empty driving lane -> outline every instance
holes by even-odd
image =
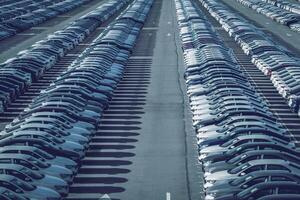
[[[49,34],[54,33],[54,32],[62,29],[70,23],[75,20],[87,13],[93,10],[108,1],[106,0],[93,0],[87,4],[64,14],[58,16],[52,19],[38,25],[30,29],[11,37],[4,40],[0,41],[0,62],[3,62],[10,58],[16,56],[18,52],[29,48],[32,44],[45,38]]]
[[[118,194],[112,194],[112,198],[128,200],[134,199],[155,200],[163,199],[180,200],[184,200],[201,199],[201,175],[197,160],[197,150],[195,134],[192,128],[191,121],[188,110],[188,101],[182,97],[187,93],[184,90],[183,74],[184,67],[179,46],[178,38],[174,35],[177,31],[176,22],[174,15],[175,9],[173,4],[173,0],[156,0],[152,9],[131,59],[138,59],[144,57],[152,59],[151,70],[150,83],[147,90],[146,103],[143,107],[144,114],[142,116],[139,133],[135,147],[132,151],[135,155],[129,159],[133,163],[127,167],[131,172],[126,175],[127,182],[119,185],[126,190]]]
[[[273,38],[273,41],[276,41],[288,48],[292,51],[299,56],[300,56],[300,33],[295,32],[290,29],[289,27],[282,25],[263,15],[258,13],[255,11],[243,5],[235,0],[221,0],[224,4],[228,6],[236,12],[247,19],[255,25],[259,27],[264,31],[268,33],[270,33]]]

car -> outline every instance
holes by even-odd
[[[232,137],[238,133],[242,133],[244,130],[251,131],[251,133],[255,133],[261,131],[264,133],[269,133],[273,136],[277,136],[283,140],[287,140],[285,136],[287,133],[280,124],[274,122],[272,118],[268,118],[268,116],[255,116],[255,113],[249,113],[250,115],[231,116],[231,117],[218,123],[200,127],[197,130],[199,142],[207,141],[207,144],[201,144],[206,146],[209,142],[209,139],[216,138],[220,139],[217,143],[221,143],[228,140],[226,138]]]
[[[80,114],[73,110],[68,109],[68,107],[65,107],[69,105],[72,106],[69,104],[64,104],[67,105],[61,104],[63,106],[58,106],[59,104],[58,105],[53,103],[51,106],[51,103],[47,103],[47,105],[45,105],[32,109],[26,109],[24,113],[20,115],[23,117],[27,115],[31,115],[38,112],[53,112],[62,113],[68,117],[78,121],[82,121],[88,124],[93,124],[91,125],[97,126],[98,123],[99,125],[99,117],[98,119],[99,114],[98,114],[91,112],[90,113],[95,115],[86,116],[85,114],[89,114],[89,112]]]
[[[95,112],[101,113],[103,110],[103,109],[96,106],[99,105],[99,104],[94,101],[87,101],[77,96],[77,97],[73,95],[69,95],[67,94],[65,95],[57,93],[54,92],[43,97],[39,97],[35,99],[34,100],[29,106],[29,109],[39,106],[41,106],[45,101],[50,102],[59,102],[64,103],[64,102],[73,104],[73,106],[75,106],[80,109],[87,109],[92,110]],[[96,105],[89,105],[88,107],[88,103],[92,103],[92,102]]]
[[[244,176],[250,173],[250,172],[264,170],[281,170],[297,174],[300,170],[300,165],[295,163],[291,163],[291,162],[279,159],[262,159],[258,160],[252,160],[248,162],[234,168],[227,170],[216,170],[213,172],[206,172],[204,175],[206,182],[210,183],[214,183],[215,181],[229,179],[234,179],[238,177]]]
[[[91,136],[91,131],[90,131],[86,128],[78,126],[73,125],[70,123],[69,122],[60,120],[60,118],[55,118],[40,116],[30,116],[30,117],[20,120],[16,120],[5,127],[5,132],[9,132],[13,130],[15,130],[15,128],[20,126],[20,124],[30,123],[28,124],[35,123],[39,123],[49,125],[54,125],[58,128],[65,130],[64,135],[68,136],[69,135],[77,135],[82,136],[86,138],[90,138]]]
[[[259,126],[263,127],[267,130],[271,131],[271,130],[275,132],[282,133],[284,132],[283,126],[279,123],[276,123],[276,122],[275,118],[271,115],[267,115],[257,111],[257,115],[255,115],[255,112],[251,112],[249,111],[244,113],[243,114],[243,115],[232,116],[224,120],[219,122],[214,125],[206,126],[210,128],[206,128],[205,130],[203,125],[203,132],[204,130],[211,131],[216,131],[220,133],[224,132],[231,128],[235,127],[236,128],[242,126],[247,123],[252,125],[253,127],[256,123],[258,128]],[[248,126],[249,129],[252,126]]]
[[[63,196],[66,196],[68,193],[68,183],[63,180],[59,178],[52,176],[43,174],[36,171],[30,169],[21,165],[15,164],[0,164],[0,174],[5,174],[17,177],[17,178],[36,186],[41,186],[49,188],[59,193]]]
[[[63,150],[51,144],[46,142],[45,140],[39,139],[18,138],[14,138],[9,136],[3,137],[1,141],[0,142],[0,147],[4,147],[13,145],[24,146],[31,146],[39,148],[44,151],[48,152],[55,155],[56,156],[68,158],[74,160],[75,162],[80,160],[80,159],[79,155],[75,152],[68,150]]]
[[[28,130],[22,130],[22,129],[14,131],[10,137],[17,139],[29,139],[27,140],[34,139],[39,139],[43,140],[52,145],[56,146],[63,151],[71,151],[75,153],[81,158],[84,156],[84,152],[85,146],[82,145],[78,143],[70,141],[67,141],[61,137],[61,138],[55,136],[45,131],[36,129],[34,128],[35,130],[30,129],[30,126]],[[41,126],[41,129],[43,129],[43,126]],[[53,134],[55,134],[55,131],[53,131]]]
[[[30,59],[28,60],[16,58],[17,59],[12,60],[8,60],[2,64],[1,65],[5,68],[12,68],[21,71],[26,74],[30,74],[31,76],[31,80],[35,81],[42,75],[44,70],[41,63],[34,62],[34,61]]]
[[[51,85],[47,90],[43,90],[42,89],[41,94],[61,91],[61,92],[64,91],[68,90],[71,91],[69,92],[74,94],[75,93],[80,96],[87,100],[91,100],[98,101],[104,104],[106,104],[108,100],[109,100],[107,96],[101,93],[93,92],[86,88],[83,88],[79,86],[75,85]]]
[[[0,163],[5,164],[18,164],[28,168],[35,171],[52,176],[54,176],[62,179],[69,183],[71,183],[73,178],[73,174],[72,171],[60,166],[54,165],[49,164],[51,163],[44,162],[31,156],[23,154],[6,154],[2,153],[4,154],[0,154]]]
[[[45,163],[47,162],[53,166],[57,166],[67,168],[69,171],[70,169],[74,175],[77,171],[77,163],[74,161],[66,157],[58,156],[54,154],[51,154],[51,151],[45,151],[34,146],[25,146],[17,145],[15,146],[14,145],[10,146],[0,147],[0,155],[1,153],[8,154],[10,153],[15,154],[22,154],[29,155],[35,158],[40,160]]]
[[[94,127],[91,123],[89,123],[82,121],[78,121],[61,113],[49,112],[35,112],[37,113],[33,113],[25,115],[22,117],[15,118],[11,124],[12,127],[13,126],[19,123],[20,123],[28,118],[32,117],[35,118],[43,118],[54,119],[60,121],[65,124],[67,124],[73,127],[84,129],[88,130],[90,132],[95,129],[95,125]],[[7,126],[9,129],[10,125]],[[84,132],[83,130],[82,132]]]
[[[281,195],[286,196],[284,195],[288,194],[293,197],[293,194],[298,195],[299,195],[299,189],[300,185],[296,183],[283,181],[283,182],[277,181],[279,182],[272,182],[260,183],[253,186],[236,194],[233,193],[221,196],[217,198],[214,199],[217,200],[232,200],[236,199],[236,200],[257,199],[262,199],[267,196],[271,195],[275,196],[277,195]]]
[[[28,198],[22,196],[22,194],[18,194],[11,190],[4,187],[0,187],[0,199],[5,200],[28,200]],[[30,200],[36,200],[38,199],[33,199],[33,198]]]
[[[300,161],[298,158],[298,154],[295,150],[294,154],[291,152],[287,152],[275,150],[271,150],[266,149],[262,150],[253,150],[247,151],[235,157],[222,161],[213,162],[209,162],[209,161],[204,164],[204,167],[205,171],[208,171],[216,169],[230,169],[252,160],[265,159],[280,159],[296,163],[300,163]]]
[[[255,171],[250,173],[245,176],[243,176],[233,180],[221,180],[215,183],[210,187],[206,186],[207,189],[206,192],[207,199],[211,198],[211,199],[231,193],[237,193],[242,191],[259,183],[269,182],[284,181],[290,182],[299,183],[300,179],[300,177],[296,174],[292,174],[289,172],[277,170],[264,170],[262,171]]]
[[[60,194],[49,188],[44,187],[40,186],[35,186],[29,183],[10,175],[5,175],[1,174],[0,177],[0,187],[2,187],[10,190],[24,197],[31,199],[31,198],[35,199],[48,200],[60,200],[61,198]]]
[[[289,141],[291,140],[288,138],[287,131],[283,129],[280,131],[275,131],[266,129],[263,127],[259,127],[253,128],[255,127],[250,127],[240,128],[233,131],[227,133],[226,131],[224,135],[216,136],[215,137],[213,133],[212,135],[214,136],[208,137],[204,137],[200,134],[204,134],[210,130],[202,130],[205,129],[201,127],[197,132],[198,134],[197,136],[198,140],[197,142],[200,147],[204,147],[214,145],[221,144],[228,141],[240,136],[251,135],[267,135],[269,136],[278,138],[282,140]],[[213,128],[215,127],[210,127]]]
[[[298,155],[300,153],[299,152],[296,148],[294,143],[290,143],[289,145],[283,145],[279,143],[273,142],[251,142],[253,143],[249,143],[243,144],[236,148],[230,149],[229,151],[222,153],[217,153],[208,155],[202,154],[199,159],[205,164],[207,162],[215,162],[227,160],[239,155],[242,153],[252,150],[262,150],[266,149],[273,150],[277,150],[286,152],[290,153],[294,155]]]
[[[258,135],[253,134],[249,135],[239,136],[222,144],[213,145],[205,147],[206,146],[199,146],[199,152],[201,156],[201,154],[205,154],[209,155],[211,153],[223,153],[229,150],[237,147],[241,145],[246,143],[259,142],[275,142],[280,143],[284,145],[287,145],[291,142],[287,140],[283,140],[275,137],[271,137],[266,135]]]

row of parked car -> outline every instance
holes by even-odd
[[[17,56],[6,61],[0,64],[0,79],[2,80],[0,83],[0,112],[5,111],[6,107],[21,94],[35,81],[41,77],[45,71],[54,66],[57,61],[87,37],[92,32],[111,16],[123,7],[128,1],[113,0],[100,6],[92,11],[83,16],[71,23],[63,29],[55,32],[47,36],[47,38],[37,42],[28,49],[23,51],[19,52]]]
[[[300,81],[299,77],[300,69],[300,65],[299,58],[294,56],[291,52],[278,44],[274,43],[266,34],[248,22],[239,15],[228,10],[225,5],[220,2],[217,2],[213,0],[200,0],[204,6],[208,9],[211,14],[221,25],[236,42],[240,45],[244,52],[252,58],[252,63],[256,65],[266,76],[269,76],[272,81],[274,86],[278,91],[286,100],[291,109],[300,115],[299,104],[300,106],[300,87],[299,89]]]
[[[34,13],[37,11],[39,12],[39,9],[48,8],[46,7],[51,6],[57,3],[63,2],[63,0],[55,0],[51,2],[52,1],[46,0],[23,0],[21,1],[11,2],[11,3],[0,6],[0,22],[4,22],[13,18],[19,17],[25,14]]]
[[[286,129],[277,122],[276,118],[271,112],[265,100],[255,91],[242,71],[231,50],[227,48],[199,9],[189,0],[175,0],[179,31],[181,39],[185,65],[185,76],[188,95],[193,116],[193,124],[197,133],[199,156],[199,160],[202,164],[204,175],[204,183],[205,200],[279,200],[300,199],[300,152],[290,138]],[[225,10],[220,6],[214,7],[219,1],[203,0],[203,5],[208,8],[215,7],[210,13],[214,15],[213,13]],[[226,15],[221,16],[226,19]]]
[[[293,1],[277,0],[261,0],[267,3],[269,3],[276,6],[297,14],[300,14],[300,4],[296,3],[297,2],[293,3],[291,2]]]
[[[58,15],[65,13],[86,3],[92,0],[24,0],[22,1],[14,2],[14,1],[9,4],[3,5],[5,6],[0,6],[0,40],[2,40],[12,36],[22,31],[26,30],[43,22],[50,19],[55,17]]]
[[[68,194],[68,186],[77,172],[80,161],[85,155],[90,140],[99,125],[103,111],[107,107],[115,89],[123,74],[124,69],[153,2],[148,0],[135,0],[87,49],[69,69],[61,75],[30,104],[28,108],[1,132],[0,149],[0,199],[21,200],[27,199],[50,200],[57,200]],[[117,10],[127,3],[122,0],[112,0],[104,5]],[[92,18],[102,17],[95,12]]]
[[[15,3],[18,2],[23,1],[21,0],[4,0],[0,1],[0,6],[8,5],[11,4],[15,2]]]
[[[293,30],[299,32],[300,32],[300,13],[296,13],[277,6],[272,4],[273,3],[267,3],[260,0],[237,0],[237,1],[246,6],[254,10],[259,13],[264,15],[279,23],[287,26]],[[291,4],[287,2],[283,5],[287,5],[286,4],[290,5]],[[298,5],[297,7],[299,10],[299,3],[294,5]]]

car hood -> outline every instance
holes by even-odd
[[[215,181],[220,180],[231,179],[235,177],[235,175],[234,174],[230,174],[226,171],[228,170],[223,170],[221,171],[220,171],[212,173],[205,173],[205,180],[208,181]]]
[[[54,185],[55,186],[61,186],[66,187],[68,186],[67,182],[60,178],[49,175],[45,175],[45,177],[37,181],[37,182],[39,185],[40,186],[51,187],[49,188],[55,189]]]
[[[39,186],[37,186],[36,189],[30,192],[26,192],[26,196],[30,198],[35,198],[41,200],[59,200],[61,199],[61,195],[57,192],[51,189],[45,187]]]
[[[213,146],[208,146],[203,148],[202,149],[200,145],[200,147],[201,151],[200,149],[200,154],[207,153],[209,154],[210,153],[218,152],[227,150],[225,149],[227,148],[222,147],[219,145],[211,145]]]

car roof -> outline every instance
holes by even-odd
[[[258,160],[252,160],[248,162],[251,165],[267,164],[282,164],[287,165],[285,164],[290,164],[290,162],[288,161],[283,160],[279,159],[260,159]],[[297,164],[296,164],[296,165],[300,166]]]

